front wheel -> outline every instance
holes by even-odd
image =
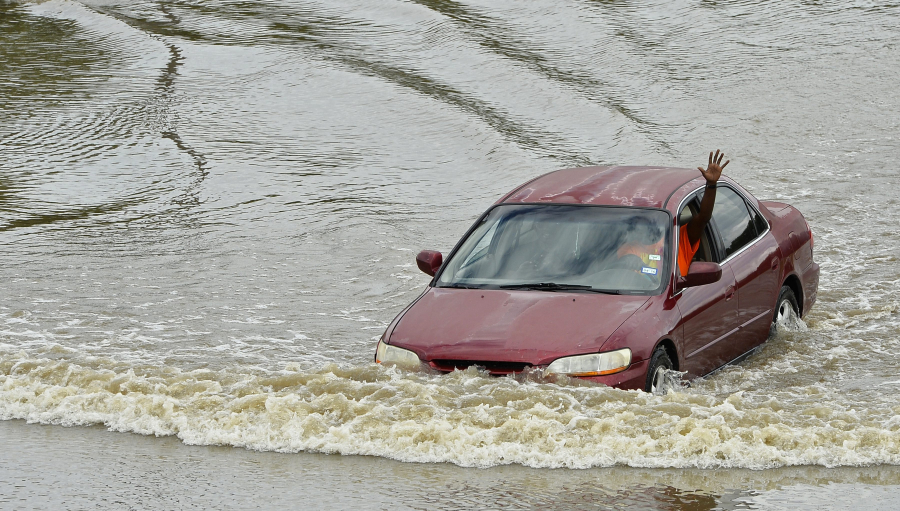
[[[674,366],[665,349],[660,345],[654,352],[650,360],[647,375],[647,379],[645,391],[650,393],[657,394],[665,393],[668,388],[666,380],[666,372],[673,369]]]

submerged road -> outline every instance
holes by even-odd
[[[900,158],[900,6],[877,2],[770,3],[758,2],[437,1],[125,2],[0,2],[0,420],[0,446],[17,455],[0,460],[0,507],[24,500],[48,508],[71,481],[96,490],[122,472],[137,496],[145,474],[194,455],[210,466],[201,476],[187,467],[150,507],[218,506],[197,496],[190,481],[202,479],[219,488],[238,478],[229,462],[259,464],[251,480],[274,488],[290,477],[320,509],[332,505],[326,486],[347,505],[378,508],[397,503],[362,498],[383,470],[412,493],[435,490],[434,499],[402,500],[410,508],[465,507],[464,501],[551,508],[559,495],[594,495],[593,507],[619,507],[590,488],[651,495],[628,506],[679,509],[735,508],[734,498],[764,508],[818,508],[823,495],[865,495],[871,505],[900,496],[900,263],[900,177],[895,167]],[[491,378],[472,370],[443,377],[385,369],[371,363],[375,342],[390,320],[429,282],[412,260],[418,249],[449,250],[479,213],[510,188],[543,172],[570,166],[620,164],[696,167],[711,147],[728,151],[728,173],[761,199],[789,202],[806,214],[815,236],[815,257],[823,269],[818,302],[801,330],[781,333],[750,359],[665,396],[527,379]],[[241,508],[271,505],[234,496]],[[63,429],[33,423],[95,427]],[[76,467],[58,464],[71,453]]]

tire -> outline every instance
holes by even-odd
[[[654,352],[649,362],[645,391],[649,393],[660,394],[666,390],[665,371],[672,370],[674,366],[668,355],[667,351],[660,345]]]
[[[791,288],[787,286],[783,286],[780,291],[772,321],[771,333],[774,334],[780,325],[789,327],[797,322],[800,316],[798,303],[794,293]]]

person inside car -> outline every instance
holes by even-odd
[[[656,275],[661,262],[664,245],[664,230],[644,217],[636,216],[629,221],[625,236],[626,240],[618,249],[616,253],[617,260],[612,267],[627,269],[651,275]]]
[[[700,211],[686,224],[680,227],[679,234],[677,263],[681,276],[685,276],[688,272],[692,260],[698,249],[702,234],[712,215],[716,196],[716,186],[724,168],[731,160],[727,160],[723,165],[721,162],[725,155],[716,149],[715,154],[710,151],[707,169],[698,166],[698,169],[706,180],[706,187],[700,205]]]
[[[680,227],[679,232],[677,263],[681,276],[685,276],[698,249],[702,234],[712,215],[716,194],[716,186],[724,168],[731,160],[721,163],[724,154],[717,150],[710,154],[707,168],[697,167],[707,182],[698,214],[692,217],[688,223]],[[658,230],[648,230],[639,221],[632,225],[628,225],[627,240],[616,252],[617,259],[611,267],[627,269],[655,276],[660,261],[663,242],[663,233]]]

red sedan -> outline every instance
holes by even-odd
[[[719,179],[711,221],[707,223],[688,271],[678,268],[679,227],[698,215],[705,182],[696,169],[615,166],[565,169],[545,174],[512,190],[493,205],[474,224],[445,260],[439,252],[424,251],[417,255],[418,268],[434,277],[425,291],[393,320],[377,345],[376,362],[406,365],[424,364],[443,373],[476,365],[498,376],[532,368],[587,379],[625,389],[661,390],[667,368],[685,372],[690,377],[699,377],[747,356],[768,339],[772,325],[791,316],[803,317],[815,302],[820,268],[812,258],[813,236],[804,218],[797,209],[779,202],[760,202],[730,178]]]

